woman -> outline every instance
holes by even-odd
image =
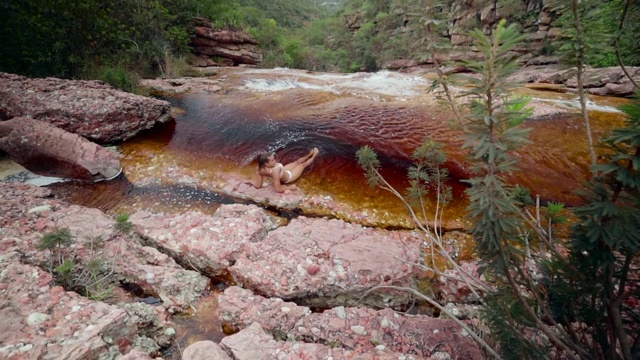
[[[263,153],[258,156],[258,169],[252,185],[256,188],[262,188],[264,177],[270,177],[274,185],[276,191],[281,193],[287,190],[297,189],[295,185],[288,186],[283,184],[288,184],[297,180],[301,175],[305,168],[313,162],[319,151],[317,148],[313,148],[307,155],[291,163],[284,165],[276,161],[275,153]]]

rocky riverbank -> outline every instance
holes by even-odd
[[[420,276],[420,235],[412,232],[376,230],[335,220],[299,218],[284,226],[271,215],[253,205],[224,205],[212,216],[196,213],[168,216],[143,212],[135,213],[126,222],[114,220],[98,210],[68,204],[51,197],[48,189],[22,184],[0,182],[0,209],[5,216],[0,221],[0,255],[4,270],[0,275],[0,299],[4,305],[0,314],[5,319],[0,328],[7,336],[0,340],[0,354],[7,359],[63,358],[70,359],[114,359],[129,353],[128,358],[158,357],[176,333],[170,321],[173,314],[189,314],[202,296],[209,292],[209,279],[224,273],[231,274],[233,282],[243,287],[230,287],[219,297],[221,321],[230,328],[243,331],[222,340],[222,349],[230,359],[267,359],[332,354],[336,359],[358,357],[364,359],[395,358],[439,359],[443,356],[453,359],[479,358],[479,349],[465,331],[450,320],[423,315],[410,317],[388,307],[407,308],[415,301],[406,291],[388,290],[377,286],[412,287],[411,282]],[[72,277],[94,270],[93,277],[103,279],[98,290],[89,280],[70,289],[59,267],[67,261],[72,264]],[[42,248],[43,236],[68,228],[72,242],[55,247]],[[300,304],[308,304],[315,308],[332,309],[315,313]],[[441,279],[441,289],[451,288],[449,279]],[[363,308],[362,304],[385,308],[381,311]],[[246,336],[256,336],[260,341],[245,342]],[[185,355],[202,351],[185,349]],[[205,359],[200,355],[192,355],[191,359]]]

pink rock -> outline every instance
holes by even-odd
[[[390,309],[376,310],[365,308],[337,308],[320,313],[312,313],[306,308],[274,298],[269,299],[253,294],[249,291],[238,287],[229,287],[219,298],[220,317],[225,324],[242,329],[239,333],[224,339],[220,345],[237,359],[272,359],[274,353],[282,352],[289,355],[288,359],[306,358],[301,355],[315,354],[308,359],[325,358],[329,355],[335,359],[352,359],[344,349],[336,348],[337,353],[323,353],[319,355],[316,351],[327,351],[318,344],[297,343],[296,348],[283,347],[282,343],[274,342],[272,336],[263,336],[267,333],[284,333],[299,339],[311,339],[322,344],[338,344],[342,347],[352,349],[353,353],[368,354],[357,359],[398,359],[400,354],[413,354],[414,359],[428,359],[435,351],[444,352],[443,357],[454,360],[483,359],[482,352],[470,336],[464,336],[461,328],[452,320],[419,316],[403,316]],[[355,334],[351,328],[355,326],[362,326],[366,333]],[[383,351],[375,348],[376,342],[381,342],[387,348]],[[252,351],[260,349],[261,355]],[[287,312],[281,311],[284,307],[288,308]]]
[[[313,275],[317,274],[320,270],[320,266],[316,264],[312,264],[307,267],[307,272],[309,275]]]
[[[232,358],[223,350],[221,346],[211,341],[199,341],[190,345],[183,351],[182,356],[182,360],[232,360]]]
[[[119,174],[122,168],[116,155],[112,152],[101,147],[80,136],[58,128],[45,122],[38,121],[27,117],[19,117],[0,123],[0,127],[6,128],[10,130],[6,136],[0,137],[0,148],[9,154],[13,160],[35,173],[42,175],[85,180],[109,179]]]
[[[305,305],[327,307],[334,305],[363,303],[369,305],[384,307],[404,304],[409,301],[409,296],[406,292],[389,290],[377,291],[362,299],[362,294],[375,286],[385,284],[385,278],[395,282],[400,286],[410,286],[412,271],[407,264],[420,263],[420,238],[414,233],[403,231],[396,232],[371,229],[337,220],[312,219],[301,216],[291,221],[288,225],[272,231],[261,241],[256,243],[245,252],[241,253],[236,262],[229,270],[239,283],[260,293],[269,294],[286,299],[302,299]],[[305,263],[308,258],[312,261],[304,273],[300,273],[298,266]],[[330,267],[316,267],[319,261],[335,264]],[[282,286],[280,280],[284,276],[288,277],[287,286]],[[343,259],[348,259],[349,269],[345,268]],[[323,293],[321,297],[313,295],[318,293]],[[399,240],[392,240],[393,235]],[[313,277],[308,276],[315,272]],[[265,277],[271,281],[266,282]]]
[[[0,112],[9,119],[23,116],[49,123],[57,127],[101,143],[108,143],[130,138],[140,131],[151,128],[156,124],[170,120],[170,104],[166,101],[136,95],[118,90],[99,81],[66,80],[53,78],[33,79],[6,73],[0,73],[0,82],[4,85],[0,89]]]
[[[35,223],[34,230],[40,232],[46,229],[46,221],[42,221],[42,219]]]

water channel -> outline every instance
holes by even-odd
[[[449,158],[454,200],[447,208],[445,217],[463,219],[466,202],[462,179],[470,175],[465,166],[459,131],[451,130],[450,113],[427,92],[430,81],[427,77],[387,72],[372,74],[324,74],[285,69],[264,70],[228,68],[209,78],[221,88],[215,92],[165,93],[161,95],[176,109],[175,122],[159,126],[119,145],[125,175],[114,181],[95,184],[69,182],[52,186],[56,193],[74,203],[99,208],[108,213],[131,212],[144,208],[165,212],[181,212],[192,209],[212,214],[220,204],[239,201],[217,193],[216,188],[205,184],[227,174],[250,179],[255,169],[255,156],[263,151],[275,151],[279,160],[285,163],[307,153],[313,147],[320,148],[320,156],[296,184],[305,194],[328,196],[338,202],[371,212],[384,212],[391,217],[406,217],[404,205],[388,192],[370,188],[356,160],[355,152],[362,146],[369,145],[380,155],[382,174],[398,189],[406,188],[406,172],[413,151],[427,135],[442,142]],[[523,183],[547,200],[563,201],[573,206],[578,202],[572,191],[587,179],[589,171],[586,142],[576,95],[551,91],[537,86],[519,88],[518,93],[532,98],[534,106],[550,106],[555,110],[572,112],[529,122],[532,143],[519,152],[523,174],[514,182]],[[615,98],[591,97],[590,112],[595,136],[599,137],[614,126],[621,126],[624,116],[615,108],[627,100]]]

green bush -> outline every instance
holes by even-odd
[[[97,78],[112,86],[127,92],[133,92],[138,84],[138,80],[137,76],[126,68],[122,66],[110,67],[112,66],[107,66],[100,69]]]

